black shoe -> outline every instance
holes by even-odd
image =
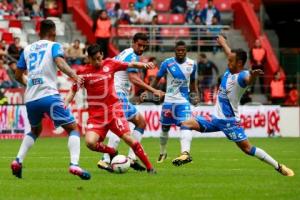
[[[144,171],[147,169],[145,167],[140,164],[137,160],[131,160],[130,167],[137,171]]]
[[[163,154],[160,154],[158,158],[157,163],[160,163],[165,162],[163,161],[167,159],[167,153]]]
[[[147,173],[150,174],[154,174],[152,175],[157,174],[156,170],[154,168],[150,168],[152,169],[147,169]]]

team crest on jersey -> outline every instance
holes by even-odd
[[[108,72],[110,70],[109,67],[105,66],[104,65],[103,70],[104,72]]]
[[[90,129],[94,128],[94,125],[93,124],[89,124],[88,123],[87,128]]]
[[[232,81],[235,80],[235,76],[232,76],[231,79]]]
[[[172,67],[171,70],[175,72],[176,71],[176,67]]]

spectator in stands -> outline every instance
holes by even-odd
[[[6,55],[6,44],[4,40],[1,40],[0,43],[0,59],[4,60]]]
[[[13,5],[12,3],[8,3],[8,1],[6,0],[2,0],[2,2],[0,2],[0,10],[2,10],[2,15],[4,11],[5,14],[6,13],[13,14]]]
[[[264,71],[264,66],[266,62],[266,58],[267,54],[266,55],[266,50],[262,47],[260,39],[257,39],[255,42],[254,46],[250,51],[250,56],[251,68],[252,70],[256,69],[260,69]],[[263,93],[265,92],[264,81],[264,77],[260,75],[259,80],[261,93]],[[255,87],[252,87],[252,93],[254,88]]]
[[[148,5],[147,6],[145,11],[144,9],[141,13],[140,18],[141,23],[145,24],[149,24],[151,23],[154,16],[158,14],[153,10],[153,6],[150,4]]]
[[[103,51],[104,57],[105,59],[108,55],[108,51],[109,43],[111,36],[111,31],[112,25],[110,19],[108,18],[107,11],[105,10],[100,10],[97,18],[95,18],[93,25],[93,31],[94,31],[97,43],[100,45]]]
[[[132,24],[136,24],[140,23],[140,13],[136,10],[135,9],[134,4],[133,2],[129,2],[128,9],[129,7],[129,9],[125,11],[125,13],[129,18],[130,23]]]
[[[116,25],[120,23],[117,23],[121,21],[119,20],[123,20],[125,12],[124,14],[124,12],[121,8],[121,7],[120,3],[115,3],[115,5],[112,9],[108,10],[108,15],[110,19],[112,24]]]
[[[285,89],[284,87],[285,83],[283,79],[279,70],[276,73],[275,71],[274,77],[270,84],[270,96],[272,104],[279,105],[280,105],[284,102],[285,96]]]
[[[217,17],[215,16],[214,15],[212,19],[212,23],[211,25],[207,30],[208,37],[205,38],[208,40],[215,41],[218,35],[220,35],[222,30],[218,25],[220,25]],[[212,50],[214,54],[221,48],[216,44],[216,45],[211,46],[213,47],[208,47],[209,52],[210,51]]]
[[[187,10],[190,11],[194,10],[199,3],[199,0],[187,0]]]
[[[185,13],[186,13],[187,9],[187,4],[186,0],[171,0],[170,6],[172,13],[176,14]]]
[[[14,39],[14,43],[10,44],[7,51],[9,55],[13,57],[14,59],[18,60],[23,50],[23,49],[20,44],[20,39],[19,37],[15,37]]]
[[[213,1],[214,0],[208,0],[208,6],[206,8],[202,10],[201,15],[201,21],[206,25],[210,25],[212,24],[212,20],[214,16],[218,19],[218,22],[222,21],[221,20],[220,13],[218,9],[214,6]]]
[[[44,16],[42,10],[41,12],[40,7],[38,3],[36,2],[38,1],[34,1],[34,4],[32,6],[32,10],[30,12],[30,17],[34,17],[32,18],[37,17],[42,17]]]
[[[291,82],[288,86],[288,91],[289,89],[288,93],[287,98],[284,104],[290,106],[298,106],[299,104],[299,91],[297,89],[296,84],[292,83]]]
[[[83,50],[84,49],[80,48],[80,40],[77,39],[75,40],[73,45],[69,47],[66,53],[67,60],[69,65],[80,65],[82,64],[82,60],[84,56],[83,54]]]
[[[198,70],[197,68],[198,75],[198,79],[200,88],[198,89],[202,89],[199,91],[203,91],[206,89],[210,89],[212,85],[213,81],[213,70],[214,70],[218,78],[219,72],[219,71],[217,67],[212,61],[208,60],[206,54],[202,53],[199,55],[198,62]]]
[[[201,12],[201,7],[200,3],[197,3],[194,9],[190,10],[189,9],[186,15],[186,22],[189,24],[194,24],[194,19],[197,17],[199,17],[200,20]]]
[[[43,0],[41,3],[41,7],[43,11],[44,16],[47,17],[60,17],[62,15],[63,11],[63,2],[60,0]]]
[[[11,81],[11,87],[14,88],[21,87],[21,85],[17,80],[16,82],[15,75],[15,71],[17,68],[17,63],[14,61],[10,61],[8,64],[9,68],[7,69],[7,73]]]
[[[8,75],[6,68],[5,69],[3,60],[0,60],[0,89],[3,88],[10,88],[12,85],[11,81]]]
[[[153,2],[150,0],[136,0],[135,5],[135,9],[140,12],[150,4]]]
[[[90,14],[94,13],[95,11],[104,10],[106,9],[104,0],[87,0],[87,6]]]
[[[15,0],[17,1],[13,2],[13,13],[11,13],[17,16],[23,16],[24,14],[24,6],[22,0]]]

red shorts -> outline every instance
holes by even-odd
[[[95,118],[92,117],[88,119],[87,124],[87,131],[92,131],[96,133],[100,136],[99,140],[102,141],[104,140],[108,131],[110,130],[115,134],[120,137],[124,135],[125,134],[130,132],[130,130],[128,122],[124,116],[116,118],[112,118],[108,123],[103,123],[103,119]]]

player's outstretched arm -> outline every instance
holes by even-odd
[[[257,69],[255,70],[250,70],[250,72],[249,76],[245,77],[245,81],[247,85],[251,85],[254,84],[255,81],[257,77],[258,77],[264,74],[264,73],[261,69]]]
[[[62,57],[58,57],[54,59],[55,62],[58,68],[65,74],[75,81],[76,81],[77,84],[82,85],[84,81],[83,78],[77,75],[74,70],[73,71],[70,67]]]
[[[15,72],[15,77],[18,82],[26,86],[27,84],[27,78],[25,74],[25,70],[19,69],[17,68]]]
[[[224,50],[226,55],[229,56],[231,53],[231,49],[228,45],[226,39],[223,37],[225,36],[219,35],[217,39],[217,43],[218,42],[221,47],[222,45],[222,47]]]
[[[199,97],[199,93],[197,85],[197,80],[195,79],[196,80],[191,80],[190,87],[190,95],[191,103],[194,105],[198,104],[200,101]]]
[[[66,107],[68,107],[70,103],[74,98],[76,94],[76,90],[75,92],[72,88],[67,95],[65,99],[65,103],[64,101]]]
[[[152,92],[155,96],[159,96],[160,97],[164,96],[164,92],[156,89],[145,83],[137,74],[138,73],[129,73],[128,76],[129,76],[129,80],[135,85],[136,85],[141,88],[148,91]],[[146,63],[138,62],[132,62],[130,63],[129,63],[128,67],[131,67],[143,69],[151,69],[155,67],[155,65],[151,62]]]

